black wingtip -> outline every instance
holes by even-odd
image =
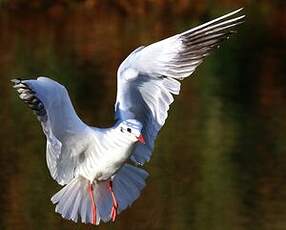
[[[20,78],[15,78],[17,79],[12,79],[10,80],[14,86],[15,85],[21,83],[22,79]]]
[[[30,89],[28,85],[24,82],[24,80],[20,78],[15,78],[17,79],[13,79],[9,80],[12,82],[12,87],[16,89],[22,88],[26,88]]]

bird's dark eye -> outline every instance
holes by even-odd
[[[120,131],[123,132],[124,132],[122,127],[120,127]]]
[[[131,129],[129,128],[127,128],[127,130],[130,134],[131,133]]]

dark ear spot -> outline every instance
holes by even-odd
[[[85,152],[81,152],[79,156],[79,163],[82,163],[85,159]]]
[[[130,134],[131,133],[131,129],[129,128],[127,128],[127,130]]]

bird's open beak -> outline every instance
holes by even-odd
[[[143,135],[141,133],[141,135],[137,137],[137,139],[140,143],[145,144],[145,141]]]

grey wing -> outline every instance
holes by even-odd
[[[79,133],[85,128],[85,124],[80,120],[74,110],[67,92],[64,86],[46,77],[40,77],[36,80],[26,80],[16,79],[11,81],[14,83],[14,88],[18,91],[20,99],[21,99],[33,110],[41,124],[43,131],[47,138],[46,155],[47,163],[51,176],[60,184],[66,184],[72,179],[77,160],[76,157],[71,155],[70,152],[65,144],[69,137],[75,133]]]
[[[137,163],[142,164],[150,159],[157,134],[163,125],[168,115],[167,112],[170,105],[174,100],[173,95],[178,95],[180,90],[180,81],[192,74],[198,65],[203,61],[204,57],[208,56],[213,49],[217,48],[219,44],[230,36],[234,31],[237,26],[243,22],[245,16],[236,15],[243,9],[239,9],[216,19],[184,32],[145,47],[141,47],[131,53],[119,67],[117,75],[117,97],[115,106],[116,118],[123,120],[130,118],[135,118],[143,123],[143,133],[146,145],[137,144],[133,153],[131,159]]]

